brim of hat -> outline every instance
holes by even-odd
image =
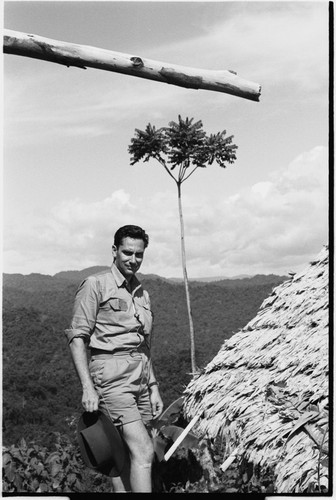
[[[117,475],[122,471],[125,461],[126,452],[124,443],[117,429],[108,416],[101,412],[93,412],[95,413],[84,412],[79,420],[77,430],[77,437],[82,458],[85,464],[89,467],[108,475]]]

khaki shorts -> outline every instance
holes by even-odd
[[[91,357],[89,365],[90,373],[96,390],[100,397],[99,404],[99,409],[110,416],[115,425],[123,425],[134,421],[141,420],[146,424],[153,419],[150,402],[148,386],[149,374],[149,358],[146,352],[136,350],[131,352],[118,352],[114,354],[95,354]]]

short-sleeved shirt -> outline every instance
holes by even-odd
[[[70,344],[74,337],[81,337],[92,348],[113,352],[122,349],[126,350],[135,348],[145,342],[149,347],[153,321],[150,303],[149,295],[134,275],[128,284],[125,278],[113,263],[111,269],[88,277],[80,285],[76,293],[71,324],[69,329],[64,330]]]

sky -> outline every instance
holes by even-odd
[[[97,69],[84,70],[6,53],[3,62],[4,101],[3,136],[3,273],[39,273],[53,275],[57,272],[110,264],[114,231],[124,224],[138,224],[146,230],[150,240],[141,271],[166,277],[182,277],[179,223],[176,186],[160,164],[153,162],[130,165],[128,147],[136,129],[144,129],[148,123],[160,128],[181,116],[201,120],[207,134],[226,130],[238,147],[236,162],[224,169],[215,164],[195,172],[183,186],[182,196],[188,275],[193,278],[299,272],[313,260],[328,241],[328,140],[329,112],[328,1],[258,2],[208,2],[22,1],[6,1],[3,10],[3,28],[66,42],[81,44],[165,62],[202,69],[233,70],[242,78],[260,84],[262,88],[260,102],[213,91],[189,89]]]

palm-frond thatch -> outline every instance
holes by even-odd
[[[328,319],[328,247],[324,247],[318,257],[303,271],[274,289],[272,293],[263,303],[256,317],[241,330],[224,343],[217,355],[205,368],[201,374],[190,382],[185,391],[184,412],[190,418],[202,413],[198,429],[201,434],[211,437],[222,436],[227,445],[227,453],[238,447],[238,457],[243,457],[263,469],[272,468],[275,476],[275,491],[279,493],[292,493],[312,491],[325,491],[328,486]]]

